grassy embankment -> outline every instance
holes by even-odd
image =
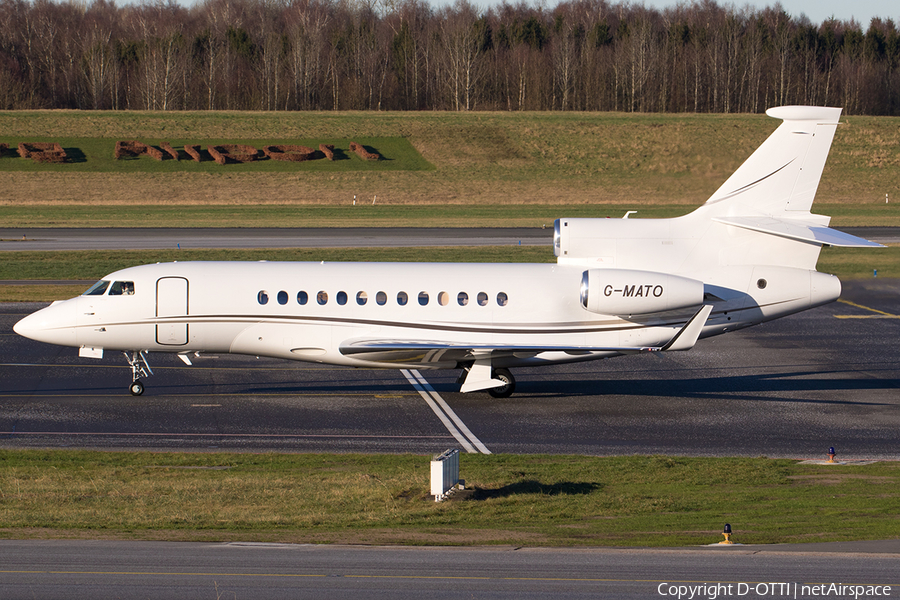
[[[736,540],[747,544],[892,538],[900,535],[899,463],[880,463],[864,466],[815,466],[789,460],[646,457],[607,457],[467,455],[461,459],[461,474],[473,495],[467,499],[436,504],[428,494],[429,458],[425,456],[118,453],[75,451],[0,451],[0,533],[5,537],[60,537],[189,540],[239,540],[328,543],[403,544],[621,545],[666,546],[717,543],[725,521],[733,525]]]
[[[487,206],[620,204],[638,210],[654,205],[696,206],[706,199],[778,124],[762,115],[642,115],[603,113],[173,113],[49,111],[20,112],[0,112],[0,142],[59,141],[80,161],[65,165],[40,165],[8,156],[0,160],[0,205],[119,205],[139,212],[143,206],[224,205],[241,207],[264,204],[349,206],[354,195],[368,203],[377,195],[377,204],[442,206],[450,204]],[[817,200],[866,208],[884,204],[885,194],[900,195],[900,118],[847,116],[839,127]],[[304,143],[314,148],[321,142],[331,142],[346,150],[351,139],[374,147],[388,159],[370,164],[347,152],[347,160],[288,164],[267,161],[244,165],[163,161],[147,158],[113,161],[114,141],[133,138],[152,144],[165,139],[173,144],[250,141],[259,146],[265,143]],[[526,225],[514,219],[518,211],[498,210],[501,219],[510,225]],[[307,224],[298,217],[277,224],[293,226]]]

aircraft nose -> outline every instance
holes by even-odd
[[[15,333],[34,340],[54,344],[68,346],[77,346],[75,338],[76,314],[74,299],[54,303],[47,307],[29,315],[17,322],[13,327]]]

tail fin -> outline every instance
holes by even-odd
[[[795,106],[770,108],[766,113],[770,117],[783,119],[783,123],[771,135],[709,199],[707,205],[726,203],[740,207],[736,212],[743,215],[762,214],[773,216],[801,212],[809,212],[823,171],[842,109],[838,108]]]
[[[881,247],[878,244],[828,228],[830,217],[811,214],[811,209],[832,142],[842,109],[838,108],[802,106],[786,106],[769,109],[765,114],[784,121],[770,136],[725,182],[698,211],[718,222],[742,228],[814,244],[850,247]]]

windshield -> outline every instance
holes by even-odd
[[[103,295],[108,287],[110,282],[105,280],[100,280],[81,295],[90,296],[96,296]]]

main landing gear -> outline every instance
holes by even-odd
[[[495,398],[506,398],[512,395],[516,386],[515,379],[509,370],[504,368],[500,368],[492,370],[492,378],[505,382],[504,386],[492,388],[488,389],[489,395]]]
[[[143,395],[144,390],[144,385],[140,380],[141,377],[146,378],[153,374],[152,370],[149,365],[146,359],[146,351],[132,351],[131,353],[123,352],[132,370],[132,382],[129,387],[130,395],[137,396]]]
[[[467,393],[486,390],[493,398],[507,398],[515,391],[515,379],[509,370],[505,368],[492,368],[490,358],[480,358],[471,363],[462,365],[462,371],[456,383],[461,384],[460,392]]]

